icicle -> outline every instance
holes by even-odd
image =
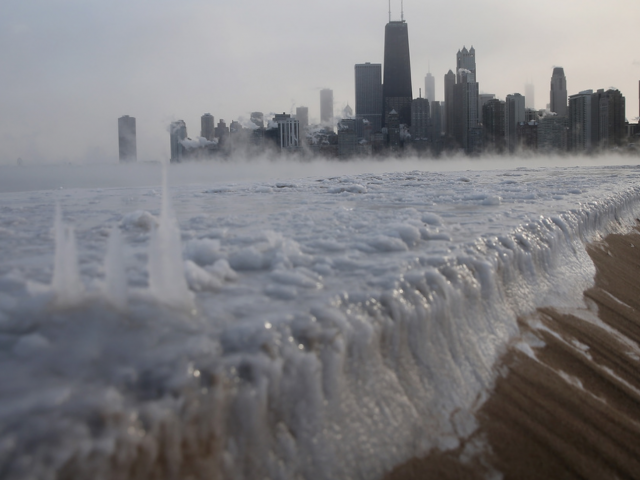
[[[163,168],[162,205],[159,225],[151,231],[148,263],[149,267],[149,289],[159,302],[178,308],[193,309],[193,295],[188,288],[185,276],[180,233],[175,216],[173,212],[169,195],[166,167]]]
[[[57,203],[54,223],[55,237],[55,246],[54,271],[51,285],[55,296],[55,302],[57,306],[66,307],[80,303],[82,299],[84,291],[84,287],[80,278],[78,266],[78,258],[76,244],[75,233],[72,227],[64,225],[62,218],[62,211],[59,203]]]
[[[107,253],[105,259],[105,293],[108,301],[115,307],[119,309],[125,309],[127,300],[127,281],[123,257],[122,236],[118,226],[114,226],[111,230],[107,247]]]

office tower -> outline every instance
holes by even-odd
[[[412,101],[411,106],[411,126],[410,131],[413,140],[425,140],[429,138],[430,114],[430,108],[429,101],[425,98],[417,98]]]
[[[435,79],[433,75],[429,71],[425,78],[425,97],[429,102],[429,104],[433,104],[435,100]]]
[[[411,102],[413,97],[412,92],[410,59],[408,33],[408,26],[404,20],[394,21],[390,20],[385,29],[384,66],[383,89],[383,126],[387,125],[387,117],[393,109],[397,112],[399,124],[410,126]]]
[[[382,127],[382,114],[383,110],[382,95],[382,64],[373,64],[368,63],[355,65],[355,108],[356,118],[362,120],[368,120],[373,132],[379,132]],[[358,137],[363,137],[362,132],[357,132]]]
[[[454,103],[453,101],[454,89],[456,81],[456,76],[450,69],[444,77],[445,91],[445,118],[444,122],[445,126],[445,134],[448,138],[453,136],[453,118],[454,120],[453,109]]]
[[[353,109],[347,104],[343,110],[342,113],[342,118],[348,119],[353,118]]]
[[[126,115],[118,119],[119,158],[120,163],[136,162],[137,158],[136,129],[136,118]]]
[[[292,116],[283,112],[282,114],[276,114],[273,120],[278,124],[278,144],[282,149],[291,150],[297,149],[300,145],[300,135],[299,120],[290,117]]]
[[[464,46],[462,50],[457,52],[456,61],[456,65],[457,83],[461,82],[460,70],[466,70],[470,71],[474,76],[468,80],[471,82],[475,82],[477,78],[475,56],[475,51],[472,45],[471,50],[467,50]]]
[[[525,86],[525,107],[531,109],[535,109],[534,86],[532,83],[526,83]]]
[[[182,142],[187,138],[187,134],[186,123],[182,120],[177,120],[179,121],[172,122],[170,126],[170,147],[171,155],[170,162],[174,163],[178,163],[182,161],[185,153],[185,148]]]
[[[357,121],[354,119],[342,119],[338,125],[338,153],[339,157],[348,157],[356,154],[357,144],[356,127]]]
[[[252,112],[251,114],[250,121],[254,124],[259,128],[264,128],[264,116],[262,112]]]
[[[459,147],[463,149],[468,153],[473,152],[479,148],[478,142],[480,135],[478,131],[478,106],[479,86],[472,71],[467,69],[460,69],[458,73],[459,82],[454,85],[453,92],[453,135]]]
[[[307,129],[309,124],[308,117],[308,107],[297,107],[296,110],[296,118],[298,121],[300,130],[302,130]]]
[[[518,123],[524,123],[525,119],[525,97],[518,93],[506,96],[505,119],[505,130],[507,142],[507,145],[510,151],[514,151],[517,146],[517,127]]]
[[[330,125],[333,129],[333,91],[330,89],[322,89],[320,92],[320,111],[321,123]]]
[[[600,89],[593,94],[592,103],[592,110],[597,108],[598,128],[598,143],[601,148],[609,148],[622,145],[623,141],[626,137],[625,118],[625,98],[618,90],[610,89],[606,91]]]
[[[230,135],[235,134],[236,134],[242,131],[243,129],[242,125],[237,121],[232,121],[229,127],[229,131]]]
[[[430,103],[431,119],[431,127],[430,136],[432,140],[438,139],[442,133],[442,115],[441,102],[435,101]]]
[[[482,122],[483,114],[483,107],[486,103],[495,98],[495,94],[488,94],[484,93],[478,95],[478,122],[480,123]]]
[[[206,113],[201,116],[201,137],[205,138],[209,141],[213,141],[215,135],[214,134],[215,125],[214,124],[214,117],[210,113]]]
[[[355,91],[356,99],[355,108],[356,118],[360,120],[367,120],[373,132],[377,132],[381,130],[383,105],[382,100],[382,68],[381,64],[364,63],[366,64],[355,64]],[[363,122],[358,122],[356,129],[361,130],[358,126],[363,125]],[[363,137],[363,132],[357,131],[358,137]]]
[[[224,140],[229,134],[229,129],[223,119],[219,119],[218,125],[215,129],[215,136],[220,140],[224,141]]]
[[[486,146],[491,150],[500,153],[504,151],[506,138],[505,127],[506,103],[498,99],[491,99],[483,105],[482,112],[482,120]]]
[[[400,128],[399,115],[395,110],[391,110],[387,116],[387,121],[386,125],[387,131],[387,141],[388,145],[391,150],[395,150],[399,148],[401,141]]]
[[[551,78],[550,93],[550,110],[560,116],[567,116],[567,93],[566,78],[562,67],[555,67]]]
[[[529,108],[525,107],[525,122],[530,122],[532,121],[537,122],[539,119],[539,112],[536,110]],[[527,97],[525,95],[525,106],[527,102]]]
[[[568,143],[571,150],[579,152],[590,152],[593,146],[592,141],[597,142],[597,135],[594,139],[594,126],[591,120],[597,120],[592,117],[592,106],[593,90],[587,90],[569,97],[568,116],[569,122]]]
[[[560,117],[556,115],[551,115],[547,114],[538,120],[537,142],[538,146],[538,151],[543,152],[563,152],[567,150],[568,121],[567,117]]]

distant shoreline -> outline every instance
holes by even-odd
[[[492,478],[498,472],[506,479],[584,478],[595,479],[620,478],[638,478],[640,470],[640,291],[640,226],[625,235],[613,234],[586,247],[596,267],[595,286],[584,292],[589,309],[540,308],[534,316],[520,321],[522,335],[541,346],[530,351],[520,343],[512,345],[499,367],[501,374],[490,397],[477,414],[480,428],[455,451],[431,452],[426,458],[414,459],[398,467],[386,476],[384,480]]]

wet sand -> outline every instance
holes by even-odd
[[[640,352],[637,347],[640,343],[640,227],[626,235],[611,235],[586,247],[596,266],[595,286],[583,293],[589,309],[566,309],[542,308],[532,317],[520,320],[521,330],[528,343],[541,345],[530,350],[517,343],[511,347],[499,366],[502,375],[497,381],[493,393],[477,414],[480,427],[457,451],[432,452],[425,458],[411,460],[388,474],[385,480],[502,478],[509,479],[625,479],[640,478]]]

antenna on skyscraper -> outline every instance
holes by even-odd
[[[391,22],[391,0],[389,0],[389,22]]]
[[[401,0],[401,21],[404,22],[403,5],[403,0]]]

